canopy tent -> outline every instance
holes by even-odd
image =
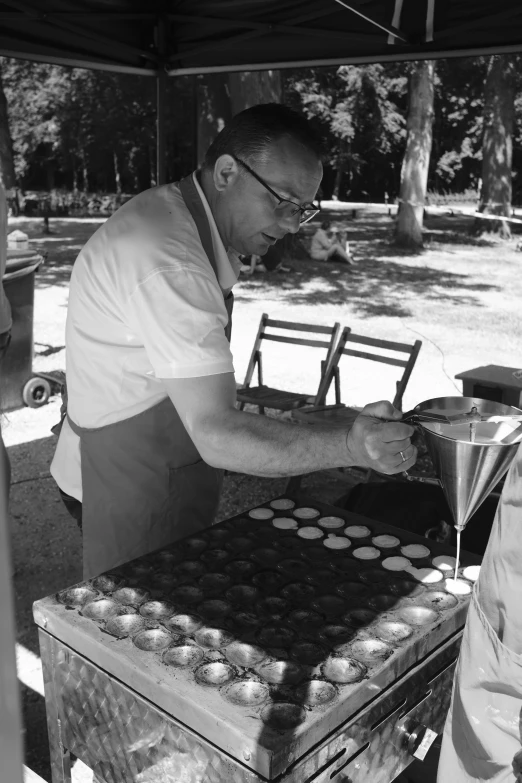
[[[3,0],[0,4],[0,55],[58,64],[156,76],[158,87],[158,181],[163,181],[163,96],[167,75],[341,64],[446,57],[522,51],[522,3],[518,0],[169,0]],[[5,577],[0,594],[0,640],[5,667],[0,671],[0,704],[11,704],[11,711],[0,715],[0,742],[3,768],[13,783],[21,780],[19,739],[21,735],[16,713],[16,700],[12,685],[16,680],[13,654],[14,632],[8,577],[10,570],[7,541],[6,481],[0,464],[0,576]]]
[[[522,51],[522,3],[518,0],[351,0],[169,0],[2,0],[0,4],[0,55],[58,64],[156,76],[157,83],[157,182],[165,182],[164,127],[165,88],[167,76],[222,71],[239,71],[444,57]]]
[[[4,0],[0,5],[0,54],[67,65],[155,75],[160,71],[171,75],[221,70],[228,71],[443,57],[522,51],[522,3],[518,0],[269,0],[142,0]]]

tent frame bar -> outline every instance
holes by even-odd
[[[250,71],[281,70],[292,68],[321,67],[331,67],[372,63],[391,62],[478,56],[487,56],[497,54],[516,54],[522,52],[522,41],[520,44],[500,45],[485,49],[480,47],[448,51],[444,50],[434,50],[413,53],[401,50],[388,55],[362,56],[328,59],[315,59],[299,61],[231,64],[219,66],[168,68],[167,73],[169,77],[215,73]],[[72,55],[58,56],[43,52],[30,54],[10,48],[0,48],[0,56],[10,57],[35,62],[46,63],[90,70],[100,70],[109,72],[156,77],[158,69],[107,63],[103,61],[83,61]]]
[[[213,73],[217,73],[249,71],[280,70],[292,68],[319,67],[380,63],[385,62],[414,61],[449,58],[481,56],[487,56],[495,54],[513,54],[522,52],[522,42],[519,44],[494,46],[486,50],[480,47],[469,49],[447,51],[443,50],[437,50],[409,53],[403,50],[388,55],[358,56],[330,59],[317,59],[302,61],[259,63],[246,63],[230,65],[201,67],[174,68],[168,70],[168,76],[195,75]]]
[[[344,8],[352,12],[376,27],[398,39],[406,43],[409,43],[407,36],[398,29],[390,25],[380,23],[363,13],[344,0],[334,0]]]

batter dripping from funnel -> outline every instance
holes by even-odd
[[[488,401],[464,397],[449,397],[430,400],[420,404],[404,418],[416,422],[422,426],[428,449],[446,499],[452,513],[457,534],[457,550],[453,579],[446,579],[446,589],[455,594],[464,594],[471,591],[468,582],[458,579],[458,570],[460,562],[461,533],[470,518],[505,473],[518,448],[518,443],[522,438],[522,412],[515,408]]]
[[[457,578],[460,555],[460,535],[470,518],[510,466],[476,587],[471,600],[456,673],[451,705],[445,728],[437,779],[439,783],[457,780],[461,783],[477,783],[484,780],[494,783],[520,779],[522,768],[522,752],[520,736],[520,717],[522,705],[522,624],[520,620],[520,595],[522,591],[522,565],[520,532],[522,520],[522,433],[520,410],[489,401],[457,397],[431,400],[416,407],[415,411],[439,414],[439,420],[420,421],[433,462],[457,529],[457,554],[453,576],[444,582],[447,592],[471,591],[471,584],[478,576],[478,568],[465,573],[466,580]],[[444,416],[470,414],[474,406],[480,415],[479,421],[443,422]]]

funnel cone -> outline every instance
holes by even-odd
[[[517,452],[522,436],[522,428],[518,424],[504,425],[477,424],[475,443],[470,440],[470,425],[455,426],[436,424],[422,425],[427,447],[457,528],[462,529],[508,469]],[[482,413],[504,414],[518,410],[501,404],[474,398],[441,398],[423,403],[417,409],[436,409],[449,413],[461,413],[470,410],[473,405]]]

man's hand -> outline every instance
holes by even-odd
[[[414,431],[413,427],[400,421],[403,414],[387,401],[382,401],[366,405],[355,421],[347,436],[347,447],[355,465],[372,469],[385,474],[392,474],[407,470],[413,466],[417,457],[417,448],[411,444],[411,436]]]

